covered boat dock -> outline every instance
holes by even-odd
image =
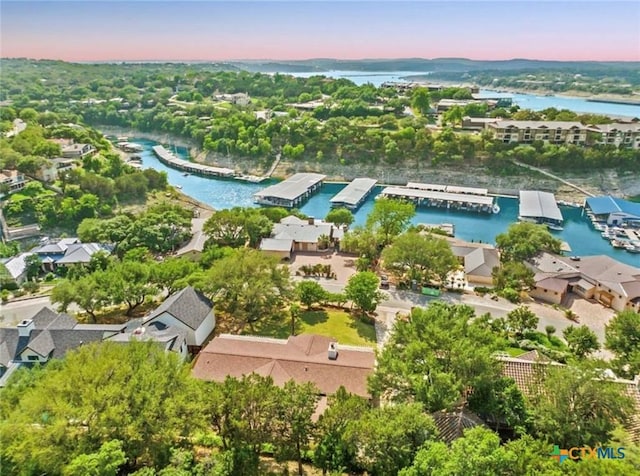
[[[192,162],[178,158],[164,147],[159,145],[152,147],[153,151],[160,161],[166,165],[183,171],[199,175],[230,178],[236,175],[234,169],[215,167]]]
[[[548,192],[534,191],[520,191],[519,198],[519,220],[534,222],[542,224],[561,225],[563,221],[563,216],[557,204],[554,194]]]
[[[287,208],[292,208],[299,205],[320,189],[326,176],[321,174],[313,173],[298,173],[283,181],[268,187],[254,194],[254,201],[262,205],[279,206]]]
[[[387,187],[382,191],[380,196],[408,200],[413,202],[418,206],[425,206],[440,207],[449,209],[490,213],[499,213],[499,207],[494,202],[494,198],[485,194],[471,194],[471,190],[485,191],[487,189],[471,189],[463,187],[458,187],[438,185],[410,183],[405,187],[393,186]],[[460,192],[461,188],[465,193]],[[457,190],[456,192],[447,190]]]
[[[332,207],[343,207],[352,210],[356,210],[363,203],[373,190],[378,180],[367,178],[356,178],[332,198],[330,200]]]

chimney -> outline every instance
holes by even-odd
[[[328,359],[331,360],[335,360],[338,358],[338,354],[337,345],[334,341],[329,344],[328,353]]]
[[[315,223],[314,217],[308,217],[308,224],[310,225],[314,225]]]
[[[33,329],[35,328],[35,324],[34,324],[33,320],[29,319],[30,320],[24,320],[20,322],[17,326],[19,335],[19,337],[28,337]]]

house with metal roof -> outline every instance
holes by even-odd
[[[26,258],[34,253],[27,252],[8,258],[0,259],[0,284],[14,283],[20,286],[27,278],[27,267]]]
[[[585,210],[593,214],[598,221],[603,221],[612,226],[619,226],[628,223],[634,223],[640,225],[640,203],[633,202],[616,197],[610,196],[599,196],[597,197],[590,197],[586,199],[585,206]]]
[[[215,316],[213,303],[200,292],[189,286],[171,295],[156,309],[143,319],[142,326],[147,327],[155,325],[160,329],[170,327],[185,331],[187,336],[186,340],[191,353],[197,353],[210,336],[215,327]]]

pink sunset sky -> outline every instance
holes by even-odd
[[[518,58],[567,60],[640,61],[640,1],[605,2],[507,1],[336,2],[310,1],[255,2],[183,1],[74,1],[4,1],[0,3],[0,56],[60,59],[72,61],[149,60],[304,59],[318,57],[345,59],[419,57],[462,57],[474,59],[503,59]]]

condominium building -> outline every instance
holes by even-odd
[[[556,144],[563,144],[584,145],[587,141],[587,132],[592,129],[578,122],[570,121],[529,121],[501,120],[496,122],[488,123],[487,128],[494,132],[496,138],[504,143],[521,143],[525,144],[540,141]]]

